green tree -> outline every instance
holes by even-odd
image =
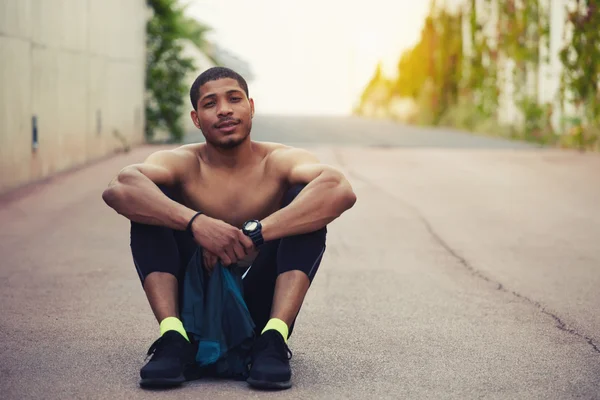
[[[207,55],[215,64],[219,64],[211,54],[205,35],[210,29],[197,21],[186,16],[183,7],[179,6],[177,0],[148,0],[147,4],[153,13],[147,24],[146,77],[146,122],[145,133],[148,140],[152,140],[157,130],[166,130],[174,141],[181,141],[185,133],[181,121],[184,110],[185,95],[188,90],[188,86],[184,80],[187,74],[195,68],[193,60],[183,56],[182,40],[188,40]]]
[[[390,98],[390,89],[391,83],[387,80],[382,71],[382,67],[381,63],[378,63],[374,74],[361,95],[358,111],[363,114],[364,114],[366,110],[370,108],[379,110],[386,109],[388,106]]]
[[[402,54],[398,66],[398,77],[394,86],[394,95],[402,97],[411,97],[417,101],[424,117],[421,122],[437,123],[446,110],[456,103],[459,93],[459,85],[462,75],[462,52],[461,15],[451,13],[443,9],[436,9],[434,4],[432,4],[430,13],[425,21],[419,42],[411,49]]]
[[[591,0],[583,1],[577,0],[572,2],[573,7],[569,10],[567,18],[567,25],[572,31],[571,39],[560,52],[560,57],[563,65],[562,88],[563,101],[569,101],[573,103],[579,112],[579,117],[570,118],[573,134],[568,145],[582,149],[595,146],[600,147],[600,29],[600,0]]]

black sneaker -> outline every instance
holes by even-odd
[[[253,346],[251,360],[252,365],[250,371],[247,381],[251,386],[262,389],[287,389],[291,387],[291,370],[289,362],[292,355],[281,334],[275,330],[268,330],[257,338]]]
[[[186,367],[194,362],[194,346],[189,342],[179,333],[175,331],[168,331],[154,342],[148,351],[147,356],[153,355],[151,359],[140,371],[141,380],[140,385],[143,387],[167,387],[180,385],[186,380],[184,374]]]

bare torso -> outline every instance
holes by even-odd
[[[279,209],[286,189],[288,185],[282,174],[281,170],[271,156],[274,150],[284,148],[282,144],[253,142],[252,159],[242,167],[226,168],[213,166],[208,160],[206,154],[206,146],[202,144],[187,145],[182,148],[191,152],[196,157],[189,157],[190,170],[180,187],[182,201],[185,205],[195,210],[201,211],[207,216],[221,220],[239,228],[249,219],[263,219]]]

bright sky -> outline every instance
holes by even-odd
[[[211,26],[213,30],[209,38],[249,63],[255,76],[249,84],[251,97],[255,100],[257,112],[293,114],[348,114],[371,77],[379,60],[383,61],[385,73],[393,77],[401,51],[417,43],[423,22],[429,7],[429,0],[371,0],[365,1],[331,0],[182,0],[183,5],[189,3],[188,14]]]

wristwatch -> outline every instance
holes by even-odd
[[[262,235],[262,226],[259,220],[249,220],[243,224],[242,232],[251,239],[257,249],[265,242]]]

